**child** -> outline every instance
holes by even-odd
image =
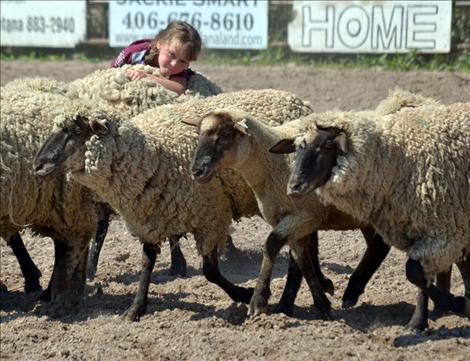
[[[120,53],[116,59],[112,62],[111,67],[115,68],[120,67],[125,64],[145,64],[160,68],[160,77],[140,71],[131,70],[127,73],[132,80],[148,77],[168,89],[180,95],[187,89],[187,82],[193,71],[189,68],[190,62],[196,60],[201,50],[201,39],[199,34],[196,29],[186,22],[180,21],[175,21],[168,24],[166,28],[157,34],[154,40],[148,39],[139,40],[132,43]]]

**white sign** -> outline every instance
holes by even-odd
[[[407,52],[414,50],[424,53],[450,52],[452,1],[448,1],[298,1],[294,2],[295,19],[288,26],[288,43],[292,50],[302,52],[371,53]]]
[[[84,40],[86,35],[86,0],[81,0],[77,1],[0,1],[1,23],[1,46],[26,46],[49,47],[73,47]]]
[[[154,38],[158,32],[166,27],[169,22],[176,20],[183,20],[194,26],[200,33],[204,47],[222,49],[266,49],[268,42],[268,2],[264,0],[120,0],[109,2],[109,27],[110,47],[123,47],[138,39]]]

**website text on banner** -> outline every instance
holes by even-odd
[[[168,1],[150,0],[143,1],[133,0],[122,0],[109,2],[109,28],[110,46],[115,47],[127,46],[130,42],[144,38],[152,38],[170,22],[176,20],[183,20],[194,26],[200,33],[205,47],[215,49],[266,49],[268,44],[268,1],[260,0],[179,0]]]
[[[288,43],[292,50],[302,52],[355,53],[401,53],[413,51],[424,53],[445,53],[450,51],[452,8],[452,1],[318,1],[295,1],[293,7],[296,15],[293,21],[288,25]]]
[[[74,47],[79,43],[84,41],[86,37],[86,0],[80,0],[76,1],[0,1],[1,27],[0,42],[1,46],[23,46],[46,47]]]

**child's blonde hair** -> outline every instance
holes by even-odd
[[[151,49],[144,59],[145,64],[157,66],[159,51],[157,48],[157,42],[164,43],[168,43],[174,41],[180,42],[183,48],[184,55],[188,61],[196,60],[201,50],[202,44],[201,38],[197,30],[192,26],[186,22],[182,21],[173,21],[163,30],[158,33],[152,43]]]

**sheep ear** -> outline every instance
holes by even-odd
[[[282,139],[277,143],[270,148],[269,147],[269,152],[277,154],[286,154],[295,152],[295,144],[294,139]]]
[[[185,119],[181,120],[183,123],[189,125],[198,127],[201,122],[201,120],[205,117],[200,117],[202,118],[197,118]]]
[[[245,135],[249,135],[248,131],[248,127],[245,119],[244,119],[240,121],[235,123],[233,128]]]
[[[348,150],[347,143],[346,135],[344,132],[340,132],[335,138],[334,141],[337,145],[340,150],[345,154],[346,154]]]
[[[104,119],[100,120],[91,120],[89,123],[90,128],[93,133],[100,135],[104,135],[109,133],[109,129],[107,121]]]

